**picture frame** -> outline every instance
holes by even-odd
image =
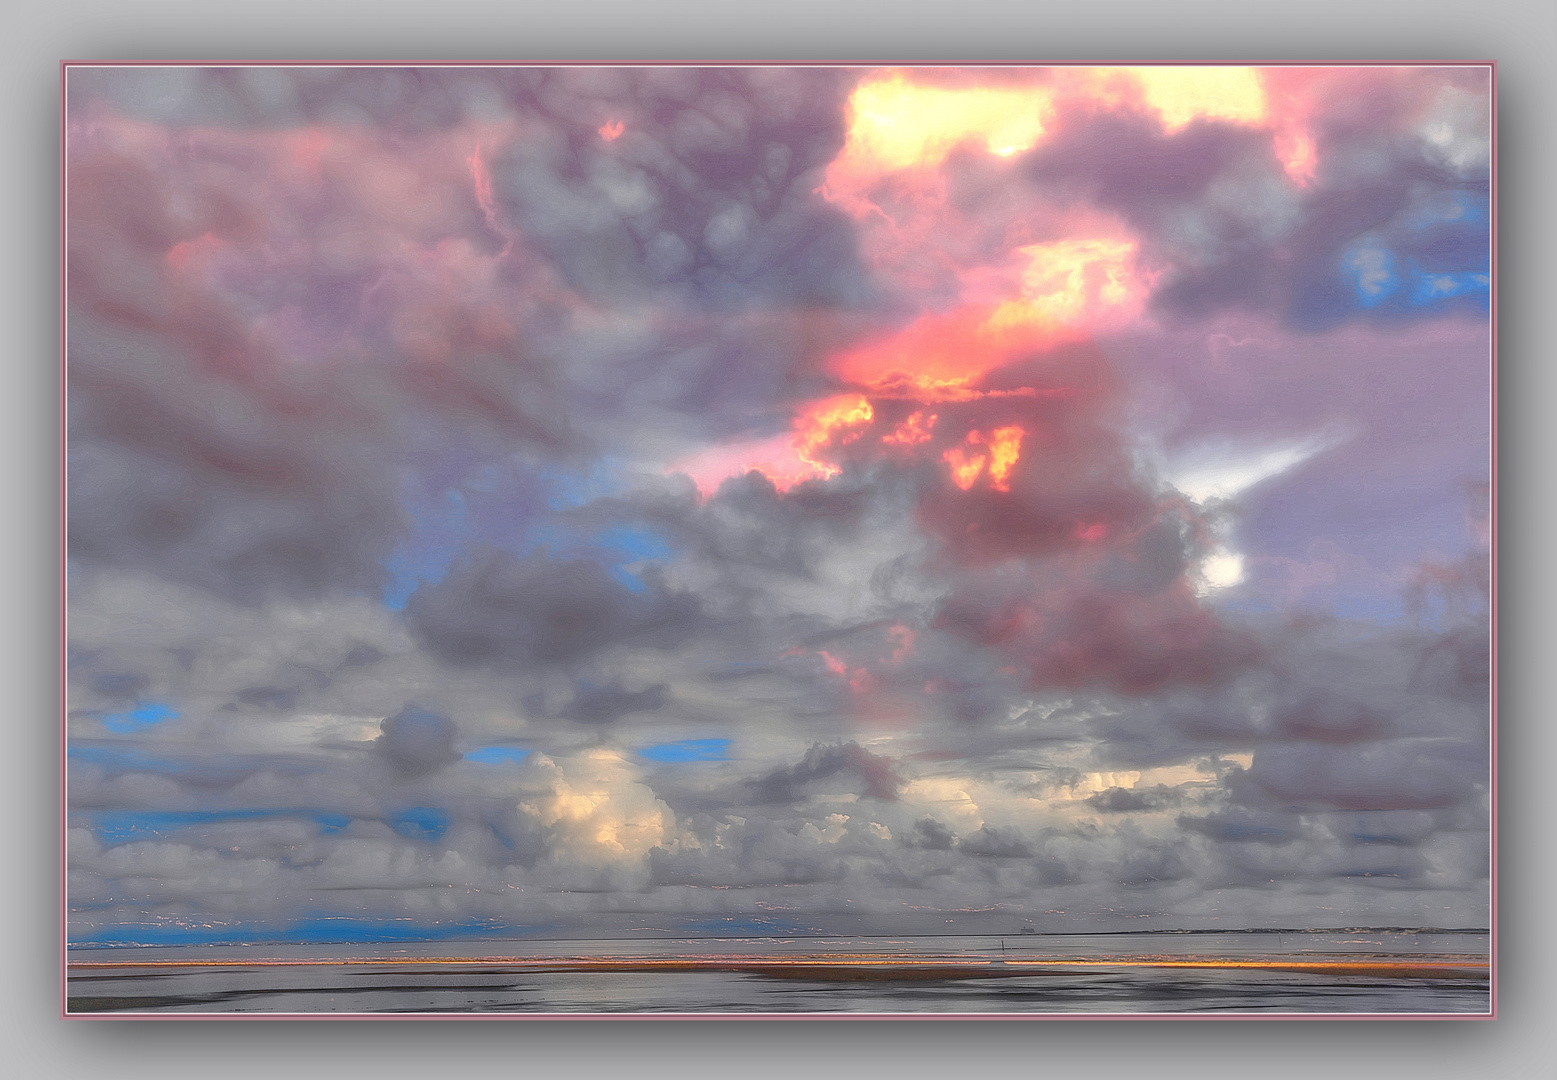
[[[788,66],[65,65],[64,72],[69,631],[67,1015],[428,1012],[749,1014],[1112,1015],[1147,1010],[1474,1016],[1491,1014],[1493,76],[1492,64]],[[409,970],[414,989],[374,988]]]

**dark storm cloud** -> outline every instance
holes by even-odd
[[[814,789],[838,778],[848,785],[847,789],[869,798],[888,801],[896,800],[901,781],[890,759],[874,754],[852,741],[836,745],[813,745],[798,764],[771,771],[752,784],[751,803],[761,805],[785,805],[803,799]]]
[[[716,501],[711,501],[702,519],[707,528],[704,550],[707,557],[794,572],[803,570],[827,540],[846,539],[855,531],[873,494],[867,490],[806,485],[780,498],[769,480],[754,472],[722,484]]]
[[[1198,873],[1201,879],[1268,887],[1281,880],[1396,882],[1442,880],[1432,864],[1471,882],[1484,873],[1485,857],[1466,837],[1484,830],[1488,784],[1485,684],[1478,699],[1423,678],[1424,669],[1456,682],[1456,644],[1479,636],[1465,624],[1435,634],[1399,628],[1349,642],[1324,625],[1268,632],[1269,664],[1218,692],[1120,709],[1099,722],[1104,761],[1138,767],[1200,755],[1214,767],[1225,802],[1209,812],[1183,813],[1176,826],[1200,838],[1207,863]],[[1147,813],[1173,806],[1179,791],[1111,789],[1089,798],[1088,804],[1109,813]],[[1395,856],[1373,850],[1404,847],[1426,853]],[[1226,755],[1249,754],[1247,769]]]
[[[1461,805],[1486,787],[1487,753],[1484,742],[1465,739],[1399,740],[1369,746],[1347,747],[1306,744],[1267,747],[1257,752],[1247,777],[1267,803],[1296,809],[1329,808],[1355,810],[1426,809]]]
[[[800,835],[800,824],[763,820],[736,827],[722,838],[720,848],[670,851],[657,847],[648,854],[652,881],[657,885],[743,887],[811,885],[841,881],[849,875],[849,864],[835,852]]]
[[[1174,846],[1158,842],[1145,845],[1128,852],[1117,868],[1117,880],[1124,885],[1141,888],[1152,887],[1181,880],[1189,875],[1190,869]]]
[[[403,775],[419,777],[461,757],[453,748],[458,732],[457,725],[448,718],[414,705],[407,705],[403,710],[381,722],[382,733],[375,741],[375,749]]]
[[[603,498],[562,516],[587,532],[597,532],[621,525],[650,528],[663,535],[675,550],[693,558],[712,572],[731,567],[804,577],[813,576],[817,563],[836,544],[856,537],[873,503],[891,500],[892,494],[873,487],[805,484],[781,494],[766,476],[754,471],[725,480],[711,497],[700,500],[689,487]]]
[[[1151,765],[1177,759],[1188,753],[1213,753],[1246,749],[1264,737],[1264,700],[1261,694],[1234,694],[1145,703],[1137,708],[1124,709],[1099,720],[1097,728],[1104,740],[1104,759],[1120,763]]]
[[[1413,674],[1413,687],[1429,693],[1438,693],[1478,705],[1487,702],[1491,676],[1491,654],[1487,633],[1481,628],[1466,627],[1453,630],[1423,650]]]
[[[661,70],[615,72],[608,80],[596,72],[560,70],[545,73],[537,97],[515,100],[520,132],[486,147],[495,229],[513,231],[548,259],[584,305],[612,316],[555,345],[555,355],[569,376],[569,406],[580,430],[623,446],[649,440],[770,434],[783,425],[795,401],[818,392],[817,355],[852,332],[850,327],[875,304],[871,275],[857,255],[852,222],[817,194],[822,168],[842,144],[841,105],[852,77],[841,71],[679,71],[672,80]],[[648,430],[645,422],[657,417],[661,430]]]
[[[365,667],[371,666],[385,659],[385,654],[377,648],[365,643],[354,646],[340,662],[340,668]]]
[[[984,380],[982,389],[1015,395],[939,407],[934,447],[956,448],[972,431],[1014,425],[1023,428],[1027,451],[1010,471],[1009,493],[982,486],[961,490],[952,483],[944,468],[936,469],[934,489],[925,492],[919,510],[921,526],[943,537],[951,550],[964,562],[988,563],[1019,555],[1042,555],[1079,546],[1079,533],[1089,529],[1116,539],[1150,524],[1158,511],[1152,493],[1143,485],[1120,433],[1108,418],[1118,399],[1119,385],[1107,357],[1091,345],[1058,348],[1027,363],[1012,364]]]
[[[1468,183],[1407,158],[1390,179],[1316,198],[1306,209],[1301,241],[1289,244],[1285,267],[1275,251],[1263,251],[1201,276],[1191,275],[1162,293],[1163,306],[1199,316],[1238,300],[1233,282],[1265,279],[1270,304],[1247,304],[1252,307],[1276,307],[1294,326],[1316,331],[1350,318],[1405,320],[1454,312],[1483,313],[1488,302],[1484,279],[1481,288],[1437,298],[1428,293],[1413,301],[1419,282],[1401,283],[1392,267],[1398,263],[1434,274],[1487,274],[1489,233],[1484,214],[1437,224],[1420,223],[1416,204],[1433,197],[1460,197],[1485,206],[1486,183]],[[1382,274],[1376,295],[1364,274]]]
[[[234,700],[240,705],[287,710],[293,709],[300,700],[328,687],[332,681],[330,673],[293,661],[280,663],[265,684],[244,687],[238,690]]]
[[[1175,134],[1165,134],[1154,118],[1129,114],[1094,118],[1065,127],[1030,156],[1030,176],[1042,188],[1068,199],[1090,201],[1118,212],[1159,251],[1178,265],[1178,274],[1154,295],[1157,303],[1170,308],[1211,310],[1220,305],[1264,307],[1273,301],[1271,275],[1277,273],[1269,222],[1250,212],[1251,200],[1219,200],[1220,205],[1201,206],[1213,184],[1241,174],[1269,177],[1274,186],[1280,169],[1271,151],[1269,135],[1227,124],[1205,121],[1194,122]],[[1188,236],[1176,235],[1187,215],[1194,219]]]
[[[1034,854],[1033,849],[1019,828],[1013,826],[1002,828],[985,825],[975,832],[961,837],[957,844],[957,851],[967,855],[1008,859],[1029,858]]]
[[[654,578],[643,593],[634,593],[614,579],[597,563],[582,559],[563,560],[536,553],[521,558],[500,549],[478,551],[435,584],[422,586],[409,599],[406,610],[411,626],[430,653],[458,667],[484,666],[519,672],[575,666],[616,645],[672,649],[709,625],[695,596],[670,591]]]
[[[1190,831],[1201,832],[1215,841],[1198,868],[1200,877],[1215,886],[1277,890],[1292,884],[1344,888],[1353,882],[1374,889],[1442,889],[1472,893],[1485,888],[1487,853],[1481,838],[1456,829],[1449,820],[1418,824],[1419,831],[1409,839],[1374,830],[1389,827],[1385,821],[1369,822],[1367,818],[1388,818],[1390,814],[1336,814],[1312,819],[1300,825],[1267,816],[1231,813],[1206,819],[1185,819],[1181,824]]]
[[[149,684],[149,676],[138,672],[105,672],[95,675],[91,680],[93,688],[99,693],[111,698],[131,700],[142,694]],[[81,657],[76,663],[85,663],[87,658]]]
[[[1391,734],[1393,726],[1388,716],[1369,704],[1339,694],[1316,691],[1298,700],[1278,707],[1272,716],[1273,734],[1280,738],[1347,744],[1384,738]]]
[[[495,192],[516,223],[541,243],[585,295],[614,298],[645,297],[668,288],[673,296],[721,309],[764,303],[828,305],[859,297],[862,276],[855,265],[852,234],[844,216],[814,197],[817,173],[842,146],[841,104],[852,79],[847,72],[826,69],[781,71],[686,70],[673,80],[656,70],[601,73],[562,69],[545,73],[536,101],[552,124],[546,136],[517,143],[494,159]],[[606,125],[619,125],[609,142],[600,133]]]
[[[1159,121],[1138,112],[1089,117],[1086,122],[1067,124],[1027,157],[1029,178],[1060,197],[1075,200],[1086,199],[1123,212],[1135,227],[1151,232],[1170,209],[1198,200],[1218,177],[1247,163],[1269,169],[1278,168],[1266,133],[1215,121],[1196,121],[1174,134],[1165,134]]]
[[[319,431],[317,415],[279,415],[242,391],[189,371],[173,347],[161,356],[163,369],[139,380],[96,377],[93,369],[106,360],[107,342],[83,343],[92,336],[79,327],[72,344],[72,427],[70,514],[71,557],[146,569],[253,603],[271,592],[315,596],[337,586],[377,591],[382,579],[381,560],[388,554],[400,521],[390,480],[362,456],[363,447],[340,437],[353,418],[327,432]],[[176,396],[157,391],[179,385]]]
[[[1182,582],[1171,591],[1143,598],[1129,591],[1086,588],[1085,570],[1056,567],[1049,588],[1034,588],[1032,578],[1007,571],[961,576],[957,590],[938,612],[936,627],[1022,656],[1029,668],[1031,686],[1070,688],[1099,687],[1137,694],[1181,684],[1216,684],[1225,682],[1258,656],[1258,643],[1240,629],[1223,625],[1215,614],[1199,606]]]
[[[588,255],[604,220],[657,229],[634,240],[633,266],[685,233],[688,276],[703,283],[672,304],[737,306],[815,304],[809,290],[835,272],[848,284],[869,276],[848,266],[849,226],[810,189],[842,138],[838,106],[850,80],[842,71],[645,73],[257,70],[83,73],[73,92],[81,105],[104,98],[147,120],[230,127],[186,130],[180,153],[127,139],[125,124],[72,132],[72,304],[93,313],[72,332],[73,556],[141,566],[254,602],[271,591],[312,596],[338,587],[379,593],[409,508],[395,467],[421,469],[413,443],[472,445],[472,473],[507,449],[567,450],[569,415],[615,421],[654,400],[720,427],[729,408],[789,396],[782,373],[796,365],[796,330],[770,320],[730,331],[679,318],[619,347],[553,333],[579,301],[557,292],[522,249],[500,264],[495,249],[521,229],[564,261]],[[521,192],[526,209],[482,204],[481,169],[486,168],[500,197],[508,174],[494,146],[543,154]],[[514,316],[545,328],[571,376],[559,384],[514,335]],[[394,250],[396,236],[436,254],[431,268]],[[596,129],[613,118],[627,123],[624,136],[607,144]],[[605,363],[616,370],[598,389],[583,375]],[[587,294],[601,284],[580,269],[574,281]],[[369,364],[341,360],[366,348],[376,354]],[[349,159],[330,140],[354,144]]]
[[[72,71],[69,83],[71,109],[80,112],[104,101],[137,118],[173,125],[218,125],[228,127],[283,128],[308,122],[372,123],[410,134],[457,124],[473,109],[493,106],[508,97],[522,95],[538,80],[536,71],[415,68],[159,68],[148,69],[78,68]]]
[[[955,834],[942,823],[932,817],[924,817],[915,822],[911,832],[902,837],[901,842],[906,846],[931,850],[948,851],[952,849],[956,840]]]
[[[1057,131],[1028,157],[1028,175],[1047,195],[1115,210],[1143,237],[1147,253],[1172,267],[1152,297],[1155,307],[1168,314],[1201,318],[1226,309],[1273,312],[1292,327],[1312,331],[1357,318],[1398,321],[1451,312],[1485,312],[1487,282],[1467,276],[1488,273],[1487,171],[1446,155],[1422,131],[1421,92],[1406,78],[1359,76],[1355,86],[1330,93],[1349,98],[1310,118],[1313,148],[1320,170],[1308,189],[1294,190],[1273,151],[1269,132],[1203,119],[1169,133],[1147,115],[1124,113],[1062,117]],[[1476,127],[1476,94],[1486,92],[1484,84],[1465,88],[1469,115],[1455,118],[1468,132]],[[1371,272],[1377,288],[1357,276]]]
[[[850,225],[812,191],[842,137],[840,104],[851,78],[841,71],[251,71],[81,72],[70,90],[79,113],[99,122],[71,132],[72,305],[84,312],[72,329],[72,557],[146,569],[247,601],[349,590],[396,598],[442,573],[424,517],[449,492],[464,496],[470,539],[520,547],[530,522],[512,495],[522,487],[539,503],[545,486],[512,462],[516,451],[535,467],[586,467],[591,436],[635,442],[659,422],[678,434],[749,429],[752,408],[777,421],[817,340],[802,309],[851,303],[868,275],[854,262]],[[670,313],[602,338],[568,325],[579,310],[631,298]],[[135,120],[175,125],[178,146],[142,140]],[[486,498],[472,486],[494,467],[504,473],[505,499]],[[714,325],[698,311],[756,310]],[[621,122],[621,137],[606,142],[599,128]]]
[[[639,691],[632,691],[614,687],[581,686],[572,698],[558,715],[564,718],[590,724],[607,724],[629,715],[657,711],[663,708],[667,700],[667,685],[658,684]]]
[[[400,471],[430,444],[485,453],[558,449],[567,418],[548,390],[548,376],[517,346],[509,319],[526,313],[527,303],[497,295],[542,271],[518,267],[504,284],[460,235],[484,227],[467,171],[443,142],[459,135],[428,135],[421,145],[391,148],[372,132],[307,133],[190,131],[177,142],[141,139],[134,123],[109,118],[71,130],[70,196],[71,557],[144,568],[252,603],[272,594],[315,596],[340,588],[377,594],[385,582],[384,564],[404,526]],[[384,183],[414,188],[414,204],[385,199]]]
[[[1087,798],[1085,803],[1100,810],[1111,813],[1136,812],[1154,810],[1170,805],[1177,801],[1177,794],[1166,785],[1160,784],[1148,789],[1111,787]]]
[[[1176,821],[1181,828],[1204,835],[1215,841],[1240,843],[1251,842],[1278,844],[1289,842],[1300,835],[1299,823],[1293,816],[1271,812],[1256,812],[1238,808],[1202,816],[1182,815]]]
[[[1064,344],[1013,360],[981,379],[968,399],[934,403],[936,421],[915,458],[905,460],[891,443],[865,436],[839,446],[840,459],[871,478],[879,492],[907,483],[915,487],[915,523],[940,543],[939,558],[915,564],[916,574],[937,573],[950,585],[930,624],[983,646],[999,648],[1028,671],[1031,687],[1106,687],[1140,694],[1173,684],[1213,684],[1234,675],[1258,657],[1258,643],[1224,622],[1195,596],[1193,574],[1212,544],[1210,522],[1203,509],[1154,485],[1112,416],[1124,404],[1118,377],[1108,358],[1095,344]],[[1021,448],[1001,483],[955,477],[946,463],[986,443],[992,431],[1018,431]],[[905,407],[887,397],[871,421],[871,433],[892,431]]]

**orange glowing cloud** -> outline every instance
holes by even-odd
[[[950,199],[942,167],[956,146],[978,148],[999,159],[1037,146],[1054,117],[1056,91],[1143,96],[1148,91],[1175,118],[1183,109],[1212,109],[1195,96],[1212,98],[1225,77],[1175,73],[1137,75],[1134,69],[1112,69],[1105,80],[1093,69],[1054,69],[1042,83],[940,84],[933,75],[892,72],[864,79],[850,96],[848,133],[843,151],[829,166],[821,193],[861,219],[863,251],[884,276],[916,291],[925,286],[955,289],[961,302],[953,310],[925,316],[902,331],[848,351],[828,366],[841,381],[885,394],[896,383],[896,395],[932,400],[957,399],[985,373],[1063,341],[1081,339],[1099,320],[1124,321],[1142,311],[1152,278],[1137,267],[1138,244],[1116,219],[1067,212],[1063,226],[1038,194],[1016,185],[994,237],[974,238],[998,223],[972,220]],[[1219,108],[1240,116],[1249,110],[1237,103]],[[1059,239],[1022,243],[1059,229]]]
[[[863,81],[852,93],[849,104],[850,123],[848,139],[838,163],[843,169],[866,164],[875,172],[937,167],[958,144],[971,141],[997,156],[1008,156],[1031,148],[1043,134],[1052,96],[1042,87],[945,87],[913,83],[900,71]]]
[[[987,468],[991,489],[999,491],[1010,491],[1009,477],[1020,458],[1021,445],[1026,433],[1020,426],[1010,425],[987,433],[976,431],[970,432],[966,439],[966,446],[952,447],[943,453],[942,458],[949,468],[952,481],[961,490],[970,490]]]
[[[1009,491],[1009,478],[1011,471],[1020,458],[1020,449],[1025,432],[1020,426],[1007,426],[994,431],[987,436],[978,435],[979,440],[989,447],[990,455],[989,473],[992,485],[996,490]]]
[[[1319,69],[1173,65],[1156,67],[1074,69],[1066,87],[1085,99],[1109,109],[1131,105],[1156,113],[1169,136],[1200,119],[1271,130],[1275,155],[1291,181],[1303,187],[1312,181],[1317,167],[1317,152],[1308,124],[1310,109],[1308,87],[1333,77],[1333,70]]]
[[[1410,76],[1404,70],[1388,68],[1362,69],[1308,68],[1270,68],[1262,73],[1269,99],[1268,126],[1272,129],[1273,149],[1289,180],[1301,188],[1310,185],[1318,174],[1320,153],[1313,132],[1315,117],[1332,111],[1346,102],[1355,101]]]
[[[1136,270],[1137,243],[1124,239],[1086,238],[1023,246],[1016,253],[1026,265],[1004,289],[982,282],[977,291],[1005,296],[991,303],[968,303],[950,311],[925,314],[902,329],[843,352],[828,361],[829,371],[843,383],[866,388],[873,397],[907,397],[925,402],[970,400],[982,396],[1030,396],[1035,390],[977,391],[969,389],[991,372],[1067,342],[1083,340],[1100,323],[1128,320],[1143,310],[1153,276]],[[912,418],[887,440],[901,446],[926,441],[929,431]]]
[[[828,365],[832,373],[845,383],[874,388],[879,393],[902,397],[905,389],[927,400],[937,400],[937,392],[966,387],[989,372],[1012,362],[1021,355],[1048,347],[1054,340],[1053,327],[1033,319],[999,318],[999,310],[971,304],[949,312],[926,314],[896,333],[872,341],[836,356]]]
[[[677,468],[690,473],[706,496],[726,477],[755,468],[784,492],[806,480],[826,480],[841,473],[840,451],[858,442],[862,461],[872,449],[920,454],[945,466],[956,489],[1007,492],[1033,426],[1028,405],[1013,400],[999,422],[984,418],[973,432],[954,418],[957,405],[997,398],[1042,400],[1073,395],[1075,388],[1004,378],[992,387],[990,375],[1087,340],[1099,328],[1142,318],[1159,269],[1142,265],[1141,243],[1121,220],[1093,207],[1054,206],[1030,183],[1006,184],[1007,196],[971,212],[954,194],[948,164],[955,152],[988,156],[983,166],[999,177],[1003,160],[1037,147],[1078,109],[1141,109],[1157,115],[1170,134],[1200,119],[1264,128],[1294,183],[1312,175],[1316,155],[1300,93],[1250,67],[1170,67],[1059,68],[1033,73],[1004,73],[981,84],[943,72],[895,71],[865,75],[849,97],[845,146],[828,168],[819,193],[857,218],[862,251],[886,281],[933,301],[925,312],[903,326],[843,348],[822,364],[843,392],[799,407],[785,435],[713,449]],[[878,406],[893,400],[909,404],[876,427]]]
[[[1010,158],[1035,146],[1043,137],[1052,112],[1052,93],[1042,85],[942,85],[934,75],[896,71],[866,76],[852,91],[847,108],[848,130],[842,152],[828,165],[819,193],[867,225],[866,255],[891,274],[926,281],[935,275],[935,265],[947,257],[942,244],[930,240],[930,234],[953,223],[957,215],[948,207],[945,177],[939,171],[954,150],[962,146],[997,160]]]
[[[869,400],[858,394],[841,394],[808,404],[795,418],[791,432],[764,439],[714,447],[670,467],[667,472],[690,475],[703,498],[713,494],[723,480],[755,471],[767,477],[778,490],[786,492],[804,481],[829,479],[842,471],[822,454],[835,439],[842,446],[858,440],[875,415]]]
[[[958,488],[965,491],[971,489],[984,468],[988,458],[981,452],[970,452],[959,446],[946,450],[943,454],[943,459],[950,468],[951,478]]]
[[[1278,158],[1289,178],[1300,186],[1306,186],[1313,180],[1317,166],[1317,153],[1312,137],[1305,130],[1281,130],[1276,133],[1273,145]]]
[[[606,142],[612,142],[623,134],[624,130],[624,126],[622,122],[618,120],[605,123],[598,129],[598,133],[602,140]]]
[[[1196,120],[1207,119],[1253,126],[1264,125],[1270,110],[1261,70],[1247,67],[1177,65],[1155,67],[1055,68],[1045,84],[941,85],[900,70],[865,77],[852,91],[848,106],[849,127],[844,149],[828,168],[824,192],[849,204],[851,195],[888,174],[939,168],[956,147],[967,144],[999,157],[1010,157],[1036,147],[1054,122],[1057,97],[1078,98],[1106,108],[1135,103],[1156,113],[1170,134]],[[850,208],[859,215],[867,212],[869,204],[854,203]]]
[[[666,472],[688,474],[704,499],[713,495],[724,480],[754,471],[768,477],[781,492],[807,480],[826,479],[838,471],[830,467],[820,467],[799,457],[793,435],[786,433],[765,439],[745,441],[712,447],[668,467]]]
[[[866,398],[857,394],[842,394],[812,403],[801,413],[796,425],[795,447],[798,458],[821,469],[830,470],[827,475],[836,475],[838,468],[815,460],[815,455],[837,435],[844,445],[860,438],[861,431],[852,430],[873,420],[873,408]]]
[[[1412,76],[1407,69],[1386,67],[1372,68],[1332,68],[1279,67],[1262,70],[1261,76],[1267,92],[1268,112],[1266,124],[1272,131],[1273,149],[1289,180],[1299,187],[1306,187],[1314,181],[1319,169],[1319,148],[1314,139],[1315,119],[1387,88],[1392,89]]]
[[[1133,316],[1142,310],[1154,276],[1138,272],[1136,265],[1138,246],[1133,240],[1110,238],[1079,238],[1022,246],[1016,252],[1028,262],[1020,277],[1019,296],[1002,302],[988,320],[993,329],[1025,325],[1055,337],[1063,337],[1065,330]]]
[[[923,410],[916,410],[881,440],[884,445],[910,447],[927,442],[932,438],[932,432],[938,417],[935,413],[926,414]]]
[[[1267,118],[1267,99],[1260,70],[1247,67],[1201,66],[1175,66],[1117,68],[1137,85],[1144,104],[1159,114],[1167,131],[1172,134],[1198,119],[1208,119],[1253,126],[1262,125]],[[1107,77],[1109,70],[1103,68],[1102,76]]]
[[[1318,150],[1310,129],[1312,116],[1322,100],[1353,96],[1362,82],[1399,77],[1388,69],[1357,71],[1348,69],[1201,67],[1102,69],[1095,76],[1104,96],[1118,99],[1137,96],[1141,104],[1158,113],[1169,135],[1202,118],[1270,130],[1274,154],[1290,181],[1301,187],[1311,184],[1318,170]],[[1121,80],[1134,88],[1135,94],[1120,94]]]

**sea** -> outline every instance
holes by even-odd
[[[442,1017],[545,1016],[927,1016],[1234,1015],[1487,1016],[1491,1010],[1489,937],[1484,932],[1158,932],[1143,933],[821,938],[817,937],[446,941],[414,943],[315,945],[205,945],[70,948],[66,957],[66,1014],[72,1017],[410,1015]]]

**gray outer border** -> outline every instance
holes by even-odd
[[[1307,0],[1299,5],[1229,5],[1223,0],[1095,0],[1084,7],[960,0],[956,5],[796,0],[757,9],[709,0],[594,0],[539,8],[464,0],[351,4],[318,0],[276,0],[246,8],[201,7],[172,0],[66,0],[13,16],[7,37],[4,191],[12,250],[3,326],[19,335],[7,358],[0,424],[11,492],[7,673],[23,693],[9,715],[5,794],[17,865],[1,891],[15,955],[1,1010],[9,1055],[24,1076],[239,1076],[418,1075],[438,1066],[563,1067],[588,1077],[642,1069],[758,1075],[887,1071],[930,1075],[959,1067],[1123,1071],[1142,1066],[1174,1074],[1240,1067],[1267,1075],[1538,1076],[1552,999],[1544,968],[1555,960],[1542,899],[1553,895],[1550,843],[1538,829],[1554,725],[1533,707],[1551,643],[1538,615],[1553,586],[1536,557],[1552,513],[1536,479],[1555,448],[1537,413],[1553,394],[1552,365],[1533,343],[1552,334],[1554,279],[1540,241],[1557,235],[1543,197],[1557,168],[1552,149],[1557,13],[1549,1]],[[57,804],[58,478],[57,298],[58,66],[59,60],[490,59],[1000,61],[1161,60],[1498,61],[1500,112],[1500,426],[1500,579],[1512,582],[1500,612],[1500,1020],[1492,1024],[1244,1023],[1206,1028],[1190,1024],[779,1023],[450,1025],[69,1023],[57,1019],[57,840],[50,826]]]

